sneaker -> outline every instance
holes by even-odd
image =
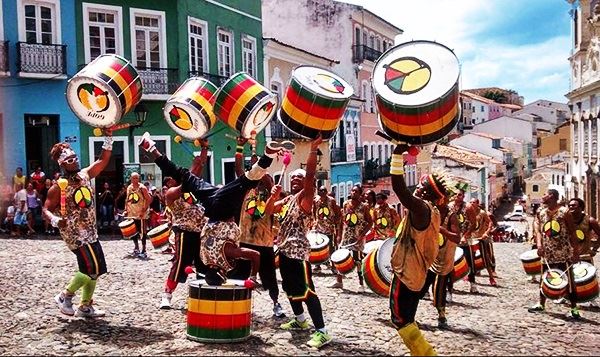
[[[452,303],[453,299],[453,295],[452,292],[448,292],[447,294],[446,301],[448,303]]]
[[[62,292],[57,295],[56,295],[54,299],[62,313],[69,316],[74,316],[75,312],[73,308],[72,299],[73,295],[67,295],[63,292]]]
[[[139,256],[140,253],[138,249],[135,249],[130,253],[129,254],[130,257],[134,257],[134,258]]]
[[[570,312],[567,315],[567,317],[574,319],[580,319],[581,317],[579,310],[576,306],[575,308],[571,308]]]
[[[358,290],[359,293],[364,293],[365,291],[365,289],[363,285],[359,285]]]
[[[490,277],[490,285],[494,287],[497,287],[498,285],[496,281],[493,277]]]
[[[155,141],[150,138],[150,136],[149,132],[145,132],[138,142],[138,146],[139,146],[143,149],[148,152],[150,152],[154,149],[156,145]]]
[[[80,306],[75,314],[76,317],[89,317],[91,318],[96,317],[100,317],[105,316],[105,312],[101,310],[96,310],[93,306],[91,302],[89,305],[82,305]]]
[[[531,283],[538,283],[538,281],[535,275],[531,275],[527,277],[527,281]]]
[[[305,330],[309,328],[309,325],[307,320],[306,320],[302,322],[298,321],[295,317],[287,323],[282,324],[281,323],[280,328],[284,330]]]
[[[137,257],[140,259],[145,260],[148,258],[147,254],[144,250],[144,252],[139,253]]]
[[[478,292],[478,290],[476,286],[472,283],[470,287],[470,293],[477,294]]]
[[[311,335],[311,339],[306,344],[314,348],[320,348],[329,343],[332,341],[332,337],[326,332],[324,332],[317,330]]]
[[[539,303],[535,305],[528,308],[528,312],[534,313],[535,312],[541,312],[545,311],[545,307]]]
[[[442,318],[438,318],[438,328],[443,329],[447,329],[449,327],[447,321],[448,320],[444,317]]]
[[[336,281],[336,282],[330,285],[329,284],[329,288],[336,288],[343,289],[343,283],[341,282]]]
[[[312,272],[315,273],[319,273],[323,270],[322,269],[320,265],[317,265],[313,267]]]
[[[569,301],[566,298],[562,297],[556,300],[552,300],[554,304],[565,304]]]
[[[275,317],[280,318],[285,317],[285,315],[281,306],[280,303],[275,303],[274,305],[273,312]]]
[[[170,293],[164,293],[161,299],[160,306],[159,304],[159,309],[170,309],[171,307],[171,302],[172,294]]]

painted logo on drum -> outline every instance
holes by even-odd
[[[110,102],[108,98],[108,92],[103,90],[92,83],[84,83],[79,86],[77,90],[78,99],[83,106],[90,111],[97,113],[105,111],[109,108]]]
[[[410,94],[415,93],[427,86],[431,78],[431,69],[429,65],[420,59],[413,57],[402,57],[391,62],[390,64],[384,65],[385,71],[385,79],[384,84],[392,91],[398,94]]]
[[[197,199],[196,198],[193,194],[189,192],[185,192],[184,194],[183,192],[183,200],[187,203],[193,205],[197,203]]]
[[[81,208],[87,208],[91,206],[93,201],[92,198],[92,194],[90,189],[86,187],[78,187],[80,188],[76,189],[73,195],[73,198],[76,205]]]
[[[173,108],[169,111],[169,115],[172,122],[177,128],[184,130],[189,130],[193,128],[193,123],[191,119],[189,114],[183,109],[174,105]]]
[[[313,79],[318,86],[323,89],[327,91],[332,93],[336,93],[340,94],[344,92],[345,87],[340,81],[329,75],[321,73],[314,76]]]

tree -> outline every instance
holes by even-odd
[[[503,104],[507,104],[508,103],[508,99],[505,93],[495,90],[490,90],[485,92],[482,96],[486,98],[494,101],[497,103]]]

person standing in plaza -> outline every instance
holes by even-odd
[[[19,237],[22,234],[20,230],[27,226],[27,235],[33,234],[33,230],[30,226],[28,218],[27,193],[23,186],[20,182],[15,185],[16,191],[14,195],[15,208],[16,208],[15,212],[14,225],[16,229],[16,233]]]
[[[113,140],[111,136],[105,136],[100,158],[84,169],[80,169],[79,159],[68,143],[59,143],[54,145],[50,152],[52,159],[56,161],[64,172],[68,184],[63,193],[56,183],[50,189],[43,210],[44,216],[51,222],[52,226],[58,228],[62,239],[70,250],[75,254],[79,268],[64,291],[55,296],[55,301],[63,314],[84,317],[96,317],[105,315],[103,311],[95,309],[93,305],[93,297],[96,287],[97,279],[107,271],[104,254],[98,238],[96,222],[95,198],[90,180],[98,176],[108,165],[112,151]],[[81,303],[76,312],[73,308],[73,297],[80,288],[82,289]]]
[[[382,192],[376,193],[376,205],[374,209],[372,218],[375,232],[375,239],[382,239],[384,240],[391,237],[394,237],[399,223],[400,223],[400,219],[399,215],[395,209],[389,206],[387,202],[388,196]]]
[[[542,276],[550,268],[554,268],[565,272],[564,278],[568,280],[568,298],[571,308],[568,317],[578,319],[581,317],[579,310],[577,306],[574,276],[572,266],[572,264],[579,262],[579,246],[576,235],[576,227],[572,216],[567,208],[559,205],[559,195],[557,190],[550,188],[542,198],[542,201],[545,207],[541,209],[534,223],[534,231],[536,238],[537,250],[538,256],[545,260],[545,264],[542,265]],[[539,302],[528,309],[529,312],[541,312],[545,311],[546,296],[542,292],[540,287],[539,298]]]
[[[585,213],[585,202],[579,198],[572,198],[568,203],[568,208],[573,220],[575,227],[577,239],[577,244],[580,256],[580,260],[594,265],[594,258],[600,245],[599,236],[600,238],[600,226],[595,218]]]
[[[318,188],[318,194],[315,198],[312,211],[313,219],[313,224],[312,229],[318,233],[326,235],[329,239],[329,247],[331,253],[337,249],[337,241],[342,235],[342,215],[341,210],[336,201],[333,197],[329,195],[327,188],[324,185]],[[313,272],[320,272],[321,268],[319,264],[313,268]],[[337,273],[333,265],[329,260],[330,267],[333,274],[337,274]]]
[[[17,185],[21,184],[21,189],[25,187],[27,177],[23,174],[23,170],[21,167],[17,167],[12,181],[13,183],[13,190],[16,194],[20,189],[18,189]]]
[[[361,185],[356,185],[351,189],[350,199],[344,202],[342,209],[343,221],[343,231],[341,239],[341,246],[347,248],[352,252],[354,263],[357,268],[357,272],[359,283],[358,292],[365,292],[364,285],[361,266],[364,255],[363,251],[364,247],[366,234],[373,225],[372,216],[368,205],[361,200],[363,193]],[[336,282],[330,287],[343,289],[343,275],[338,273]],[[337,243],[340,244],[339,240]]]
[[[389,297],[391,316],[391,321],[410,352],[411,356],[425,356],[436,355],[435,350],[424,337],[415,321],[415,316],[425,283],[428,271],[438,254],[439,248],[440,214],[435,204],[443,201],[447,194],[447,189],[442,177],[434,174],[425,175],[419,180],[421,187],[418,191],[419,197],[411,192],[406,185],[404,174],[404,163],[403,154],[408,150],[408,145],[400,144],[395,147],[392,157],[390,168],[393,189],[402,204],[408,212],[401,224],[401,228],[397,234],[391,257],[391,264],[393,275]]]
[[[27,222],[29,231],[28,234],[35,234],[35,229],[37,221],[41,219],[41,204],[42,202],[37,191],[34,186],[31,182],[27,184],[26,192],[28,213],[27,214]]]
[[[140,176],[137,172],[133,172],[130,177],[131,182],[126,191],[125,217],[133,219],[138,233],[132,237],[134,244],[134,249],[130,256],[142,259],[147,259],[147,254],[146,249],[148,209],[151,201],[151,197],[146,187],[140,184]],[[140,253],[138,239],[141,238],[142,248]]]
[[[30,176],[30,181],[33,185],[33,188],[39,193],[44,188],[45,184],[46,175],[45,174],[42,170],[41,166],[37,166],[35,170]]]
[[[104,191],[100,194],[98,199],[100,207],[100,224],[103,226],[109,226],[112,221],[113,221],[114,217],[114,198],[108,182],[105,182],[103,186]]]
[[[495,268],[495,260],[493,248],[493,240],[491,236],[491,233],[495,227],[489,213],[485,210],[481,208],[479,200],[475,198],[470,201],[470,202],[467,208],[467,217],[471,223],[470,225],[471,229],[467,234],[470,239],[469,243],[473,246],[474,245],[479,244],[480,249],[485,268],[487,270],[490,283],[491,286],[497,286]]]

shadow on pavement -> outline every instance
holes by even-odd
[[[466,334],[481,338],[487,339],[487,337],[483,334],[477,330],[470,328],[458,325],[452,324],[450,320],[448,328],[440,329],[437,325],[433,325],[422,323],[418,323],[419,329],[426,331],[446,331],[455,333],[463,335]]]
[[[588,319],[584,317],[582,317],[576,320],[566,316],[566,313],[551,312],[547,312],[547,315],[551,316],[558,319],[565,321],[569,323],[583,324],[587,324],[595,326],[600,326],[600,322]]]
[[[491,297],[496,297],[496,295],[491,294],[479,291],[478,293],[471,293],[467,291],[457,290],[455,289],[453,293],[455,295],[473,295]]]
[[[481,307],[482,306],[473,305],[455,301],[454,299],[451,303],[447,303],[448,306],[453,307],[459,307],[471,309],[480,309]]]

